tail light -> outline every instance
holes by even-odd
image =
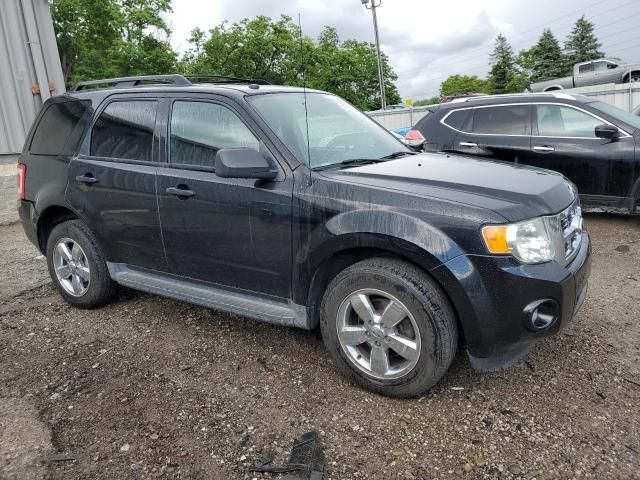
[[[18,195],[19,199],[25,199],[26,171],[26,165],[19,163],[17,166],[18,170],[17,175],[17,183]]]
[[[410,146],[414,147],[418,147],[422,145],[425,141],[424,136],[417,130],[410,130],[405,136],[405,143]]]

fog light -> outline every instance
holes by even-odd
[[[533,331],[540,332],[548,329],[556,323],[560,315],[560,307],[557,301],[550,299],[541,299],[530,303],[525,307],[523,311],[526,328]]]

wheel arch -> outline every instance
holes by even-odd
[[[390,235],[365,233],[367,234],[346,234],[335,239],[337,247],[333,249],[309,270],[309,274],[303,284],[304,291],[311,318],[312,325],[319,325],[319,306],[328,285],[341,271],[362,260],[378,257],[392,258],[409,263],[419,268],[437,284],[448,299],[455,314],[461,338],[464,334],[456,305],[444,286],[430,271],[443,264],[437,256],[428,251],[424,250],[409,242]]]
[[[623,83],[630,83],[631,81],[631,77],[634,73],[638,73],[636,74],[640,75],[640,69],[636,68],[635,68],[627,71],[623,76]]]
[[[37,232],[38,246],[42,254],[46,254],[46,246],[49,235],[55,226],[65,221],[79,219],[78,215],[67,207],[59,205],[51,205],[42,212],[38,218],[37,225]]]

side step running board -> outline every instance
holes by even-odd
[[[280,302],[244,293],[229,291],[221,288],[204,285],[180,278],[165,276],[155,272],[132,268],[125,264],[108,262],[107,265],[112,279],[117,283],[130,288],[179,300],[213,309],[227,312],[279,325],[298,327],[309,330],[313,328],[306,307],[293,303]]]

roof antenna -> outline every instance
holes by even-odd
[[[306,137],[308,160],[310,170],[312,166],[311,161],[310,148],[309,133],[308,110],[307,105],[306,82],[306,65],[304,57],[303,35],[302,31],[301,22],[301,16],[298,12],[299,32],[300,37],[299,41],[300,45],[301,60],[302,74],[303,86],[303,90],[305,113]],[[313,183],[312,182],[312,178],[313,177],[309,176],[309,184]]]

